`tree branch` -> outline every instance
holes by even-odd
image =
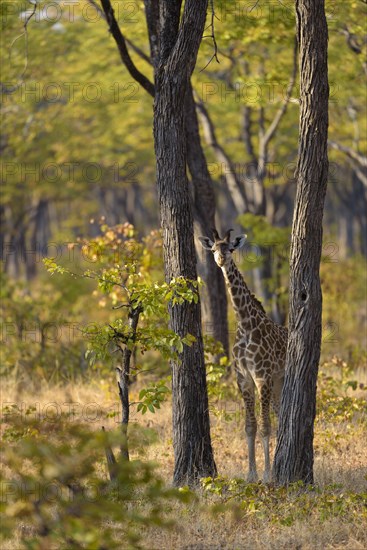
[[[133,51],[142,59],[146,62],[151,65],[151,60],[147,54],[146,54],[130,40],[125,36],[125,40],[126,44],[130,46]],[[87,0],[87,1],[90,5],[94,7],[98,14],[106,21],[106,16],[101,7],[97,4],[96,0]]]
[[[149,56],[142,50],[137,46],[129,39],[126,36],[125,39],[126,42],[137,55],[143,60],[150,65],[152,65],[152,62]]]
[[[258,159],[255,153],[252,135],[251,130],[252,123],[251,118],[252,112],[252,108],[246,104],[243,108],[242,133],[242,138],[245,144],[246,150],[251,159],[255,166],[257,167]],[[248,62],[244,60],[243,67],[245,76],[248,77],[249,75],[249,69]]]
[[[292,72],[286,92],[285,98],[283,104],[277,112],[272,122],[269,127],[265,133],[263,140],[263,147],[266,148],[268,144],[273,137],[278,127],[281,120],[286,113],[293,89],[295,82],[297,74],[297,57],[298,47],[297,38],[295,38],[294,48],[293,53],[293,67]]]
[[[181,0],[161,0],[159,3],[159,24],[161,28],[159,29],[160,41],[159,60],[161,64],[164,64],[172,53],[175,45],[178,39],[178,35],[180,26]]]
[[[106,17],[103,11],[99,5],[97,4],[96,0],[87,0],[88,3],[95,8],[96,12],[100,15],[101,15],[102,18],[106,20]]]
[[[125,38],[122,33],[115,17],[113,9],[110,0],[101,0],[102,7],[111,33],[118,47],[121,59],[131,76],[154,98],[154,86],[146,76],[138,70],[132,60],[128,51]]]
[[[148,33],[150,49],[150,54],[151,62],[156,70],[158,66],[160,47],[160,33],[159,10],[159,3],[155,0],[144,0],[145,16]]]
[[[259,125],[259,140],[258,153],[257,176],[254,182],[254,194],[256,198],[255,202],[257,206],[258,213],[261,213],[266,207],[266,200],[264,184],[264,180],[266,173],[266,168],[268,156],[268,147],[269,143],[274,136],[279,126],[279,125],[287,110],[297,75],[297,60],[298,44],[297,39],[295,37],[293,55],[293,67],[283,104],[276,113],[270,125],[266,131],[265,128],[265,123],[264,108],[260,106]]]
[[[217,159],[224,167],[224,174],[231,196],[237,211],[240,215],[248,210],[248,201],[244,189],[239,180],[232,162],[223,148],[218,142],[216,136],[214,126],[208,112],[196,95],[196,103],[197,109],[202,125],[204,133],[204,136],[208,145],[213,148]]]
[[[19,77],[18,76],[18,81],[15,85],[8,87],[4,84],[0,82],[0,89],[2,93],[9,94],[13,93],[21,86],[28,67],[28,25],[32,18],[35,16],[37,8],[37,3],[34,3],[32,10],[25,12],[25,21],[23,27],[23,32],[12,41],[9,48],[9,65],[11,65],[11,58],[14,44],[21,38],[24,36],[25,40],[25,60],[23,69]]]
[[[203,0],[199,2],[196,0],[186,0],[179,27],[178,34],[167,60],[167,70],[171,75],[175,74],[178,86],[184,81],[191,77],[195,64],[195,58],[193,52],[198,50],[202,38],[203,28],[198,28],[197,20],[205,22],[205,17],[207,9],[207,0]],[[161,55],[160,64],[163,65],[165,60],[162,56],[162,44],[161,47]],[[165,0],[165,2],[171,3],[174,0]],[[163,32],[162,28],[161,37],[162,41]],[[181,4],[181,0],[177,1]]]
[[[206,27],[211,29],[211,31],[210,35],[202,37],[205,38],[211,38],[213,43],[214,51],[210,59],[205,66],[200,72],[204,71],[210,64],[214,58],[219,64],[220,62],[218,58],[218,48],[215,36],[214,19],[216,18],[218,19],[215,13],[214,4],[214,0],[209,0],[211,9],[211,21],[208,27]]]
[[[358,37],[350,31],[347,25],[345,24],[341,30],[340,28],[340,33],[345,36],[348,47],[355,53],[358,55],[362,53],[362,49],[361,45],[358,41]]]
[[[359,178],[363,185],[366,189],[367,191],[367,175],[366,173],[362,171],[362,169],[355,167],[355,171],[357,175],[358,179]]]
[[[242,133],[242,139],[245,144],[246,150],[254,165],[257,165],[258,160],[254,150],[252,139],[251,130],[252,124],[251,117],[252,113],[252,109],[249,105],[244,105],[242,112],[243,116]]]
[[[367,157],[358,153],[351,148],[330,140],[328,140],[328,145],[334,149],[344,153],[345,154],[351,159],[358,163],[360,167],[367,167]]]

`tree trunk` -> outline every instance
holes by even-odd
[[[130,367],[132,351],[126,344],[122,351],[122,363],[121,368],[117,366],[118,387],[122,410],[121,429],[122,436],[120,448],[120,455],[122,460],[129,460],[128,437],[129,409],[130,405],[129,400]],[[131,339],[135,341],[139,318],[142,309],[139,307],[134,308],[132,303],[129,309],[128,318],[128,323],[131,333]]]
[[[353,184],[354,206],[355,210],[354,215],[359,228],[360,240],[357,244],[357,249],[359,253],[366,257],[367,257],[367,221],[366,217],[367,211],[367,192],[360,177],[360,175],[367,171],[362,168],[359,170],[353,170],[352,177]]]
[[[301,99],[300,120],[299,155],[297,170],[297,190],[293,220],[290,265],[290,304],[289,337],[287,355],[285,381],[282,395],[277,445],[274,462],[274,471],[276,482],[284,484],[300,480],[306,483],[313,483],[313,441],[316,404],[316,386],[321,343],[321,327],[322,297],[319,272],[322,244],[322,220],[328,173],[327,140],[328,122],[328,100],[327,47],[328,34],[323,0],[296,0],[296,7],[300,54],[300,93]]]
[[[196,260],[194,243],[192,207],[186,171],[186,146],[184,116],[185,99],[205,23],[207,1],[186,0],[181,22],[178,30],[180,3],[171,0],[160,4],[160,56],[156,74],[154,112],[154,136],[157,167],[157,181],[164,250],[166,280],[181,276],[196,281]],[[170,327],[182,337],[189,333],[197,339],[191,347],[185,345],[177,360],[171,361],[172,375],[173,439],[175,460],[174,481],[175,485],[194,484],[200,477],[217,475],[211,444],[205,367],[201,329],[200,303],[184,303],[180,305],[170,306]]]
[[[29,249],[24,251],[26,277],[28,281],[34,279],[37,273],[38,264],[43,251],[47,249],[49,233],[48,201],[47,199],[46,199],[39,199],[35,211],[33,225],[34,223]]]

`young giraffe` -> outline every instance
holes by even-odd
[[[234,241],[230,241],[230,229],[222,240],[217,231],[213,229],[214,241],[206,237],[199,237],[203,247],[213,253],[216,263],[222,270],[237,318],[238,324],[235,342],[233,348],[233,353],[238,386],[244,399],[246,414],[246,419],[245,423],[248,446],[249,462],[248,481],[253,482],[257,480],[257,474],[255,454],[255,440],[257,429],[257,423],[255,413],[255,385],[259,393],[260,401],[260,432],[263,444],[265,461],[264,481],[268,483],[271,479],[269,444],[271,430],[270,415],[270,403],[277,414],[279,410],[280,398],[283,385],[288,332],[287,328],[276,324],[267,315],[261,304],[249,290],[232,257],[232,253],[244,246],[246,235],[239,236]]]

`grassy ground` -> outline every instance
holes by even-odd
[[[302,550],[331,549],[363,550],[367,548],[367,462],[366,443],[367,439],[364,371],[358,372],[357,389],[338,381],[338,371],[329,372],[320,379],[319,408],[315,436],[315,487],[306,489],[295,485],[290,490],[257,484],[247,485],[244,480],[247,458],[241,400],[228,400],[212,404],[213,412],[221,409],[231,414],[231,420],[225,420],[222,415],[212,414],[212,440],[220,478],[214,482],[208,480],[197,493],[197,498],[186,504],[174,501],[165,504],[164,515],[175,520],[175,526],[168,530],[161,527],[140,527],[144,547],[150,549],[201,549]],[[114,386],[96,382],[50,387],[41,384],[37,390],[26,380],[4,382],[2,389],[2,404],[16,403],[20,407],[45,420],[50,419],[55,411],[60,414],[73,410],[70,421],[88,421],[98,432],[104,425],[107,430],[115,427],[118,419],[109,413],[119,410]],[[150,445],[131,450],[132,459],[140,458],[156,461],[158,473],[168,485],[172,477],[173,463],[170,403],[166,402],[156,415],[133,413],[130,421],[153,429],[157,435],[156,441]],[[10,541],[3,542],[2,550],[19,550],[25,526],[20,522]],[[264,466],[260,440],[257,444],[258,467],[260,475]],[[137,400],[138,387],[132,387],[131,401]],[[102,464],[99,475],[107,477],[106,470]],[[121,538],[120,549],[128,548]],[[8,445],[14,445],[10,438],[6,437]],[[272,439],[272,454],[276,442]],[[50,429],[50,438],[56,436]],[[59,549],[68,547],[60,544]],[[10,473],[5,469],[5,477]]]

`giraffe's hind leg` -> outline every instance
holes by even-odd
[[[236,364],[237,383],[244,401],[246,414],[245,415],[245,426],[248,448],[248,474],[247,479],[249,483],[256,482],[258,478],[256,465],[255,448],[255,443],[257,428],[257,423],[255,413],[255,385],[253,380],[246,368],[238,369]]]

